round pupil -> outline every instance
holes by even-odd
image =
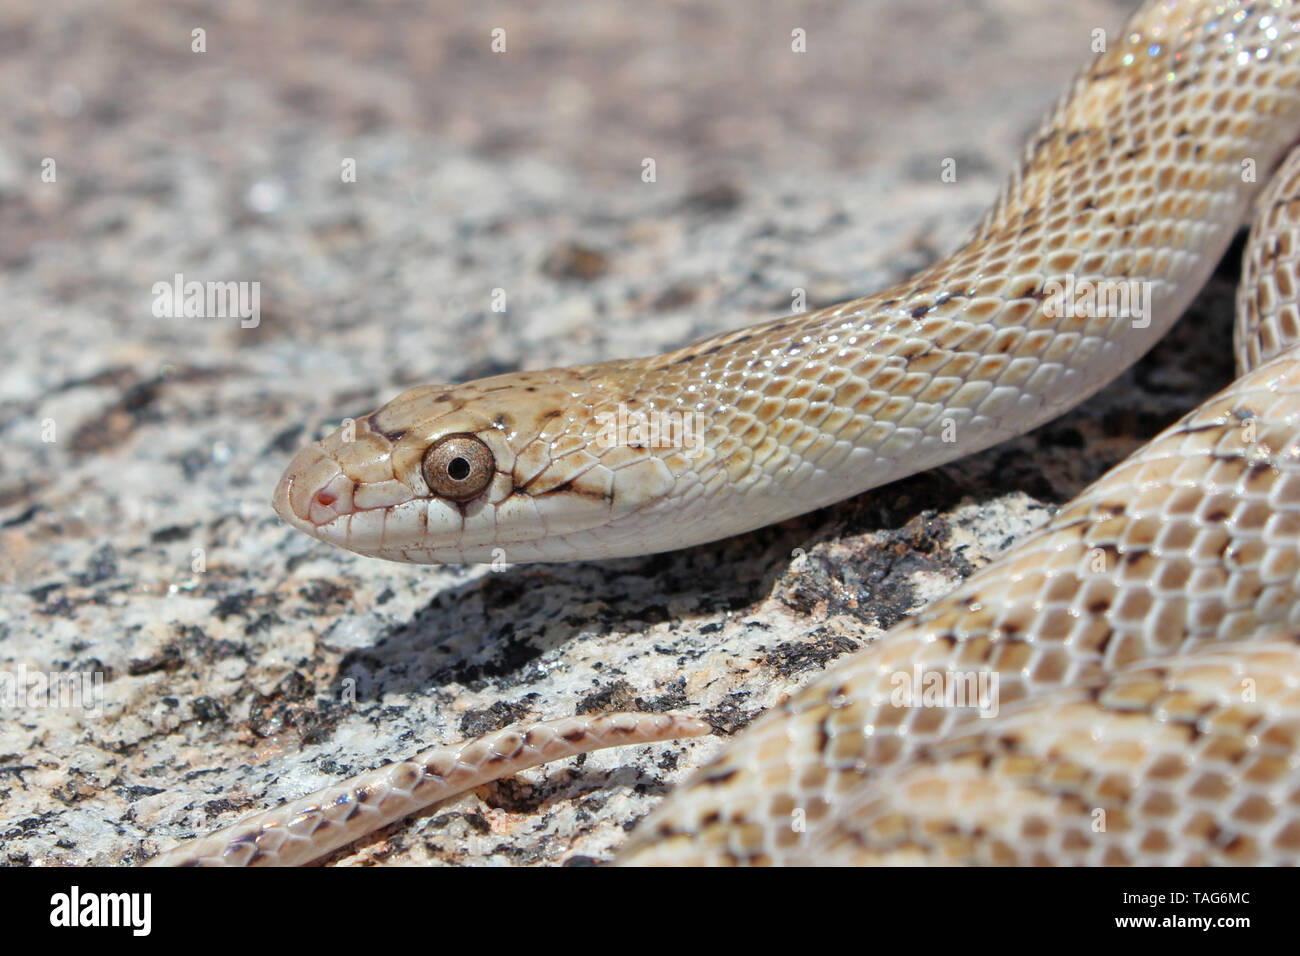
[[[463,457],[456,457],[449,461],[447,467],[447,474],[453,479],[459,481],[463,480],[469,476],[471,469],[469,462]]]

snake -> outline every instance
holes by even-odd
[[[274,493],[273,507],[289,526],[356,554],[414,564],[594,560],[662,552],[742,534],[986,448],[1041,425],[1095,393],[1151,348],[1194,299],[1244,224],[1254,220],[1244,251],[1234,342],[1240,377],[1056,510],[1048,522],[924,609],[819,674],[741,731],[637,825],[617,859],[628,864],[1296,864],[1300,858],[1300,149],[1300,9],[1285,0],[1154,0],[1109,35],[1037,129],[997,199],[959,249],[885,291],[710,337],[662,355],[413,388],[295,454]],[[598,748],[710,733],[709,723],[688,715],[616,713],[575,716],[510,728],[460,745],[435,747],[175,846],[150,862],[167,865],[287,865],[311,861],[436,801],[541,762]]]

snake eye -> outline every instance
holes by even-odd
[[[472,434],[455,434],[441,438],[428,448],[423,459],[423,476],[431,492],[441,497],[455,501],[467,501],[481,494],[488,486],[495,472],[495,459],[487,444]]]

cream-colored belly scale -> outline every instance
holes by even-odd
[[[898,287],[839,306],[720,336],[659,357],[416,389],[295,457],[274,497],[278,512],[299,529],[363,554],[414,562],[490,560],[498,547],[510,561],[600,558],[685,547],[800,513],[1021,433],[1081,401],[1150,348],[1193,298],[1300,130],[1300,13],[1289,4],[1197,2],[1147,3],[1078,79],[1032,140],[1012,179],[966,246]],[[632,862],[1295,862],[1300,856],[1300,599],[1300,357],[1288,351],[1300,335],[1295,269],[1300,215],[1299,160],[1274,176],[1246,259],[1238,351],[1254,369],[1065,506],[1047,527],[885,638],[833,668],[758,722],[636,830],[627,855]],[[395,765],[178,849],[158,862],[289,863],[314,858],[436,798],[565,752],[706,731],[697,720],[609,714],[554,728],[546,724]],[[899,699],[900,672],[995,689],[998,714]],[[618,422],[655,423],[655,433],[609,431]]]

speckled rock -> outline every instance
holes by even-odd
[[[78,672],[101,675],[102,708],[9,706],[0,725],[0,860],[16,864],[137,863],[173,842],[437,741],[454,741],[520,720],[626,708],[703,714],[719,731],[709,739],[593,753],[476,790],[335,855],[336,863],[576,863],[608,860],[638,818],[739,728],[834,660],[862,646],[1044,521],[1054,507],[1230,377],[1231,266],[1169,339],[1116,384],[1064,419],[965,461],[753,534],[669,555],[555,566],[417,568],[366,560],[319,544],[279,523],[267,499],[293,449],[413,384],[647,353],[788,311],[796,288],[815,306],[890,283],[953,247],[996,192],[1026,133],[1086,56],[1092,28],[1118,28],[1130,4],[1089,1],[1064,6],[1000,0],[969,9],[941,2],[648,5],[630,23],[609,3],[361,9],[349,4],[223,4],[208,10],[59,1],[10,4],[0,42],[0,288],[0,438],[0,674]],[[155,284],[180,274],[191,280],[260,282],[259,319],[154,317]],[[791,52],[791,30],[806,30],[808,53]],[[506,29],[507,52],[490,52],[493,28]],[[946,158],[957,159],[957,182],[939,181]],[[507,311],[491,310],[494,289],[506,291]]]

